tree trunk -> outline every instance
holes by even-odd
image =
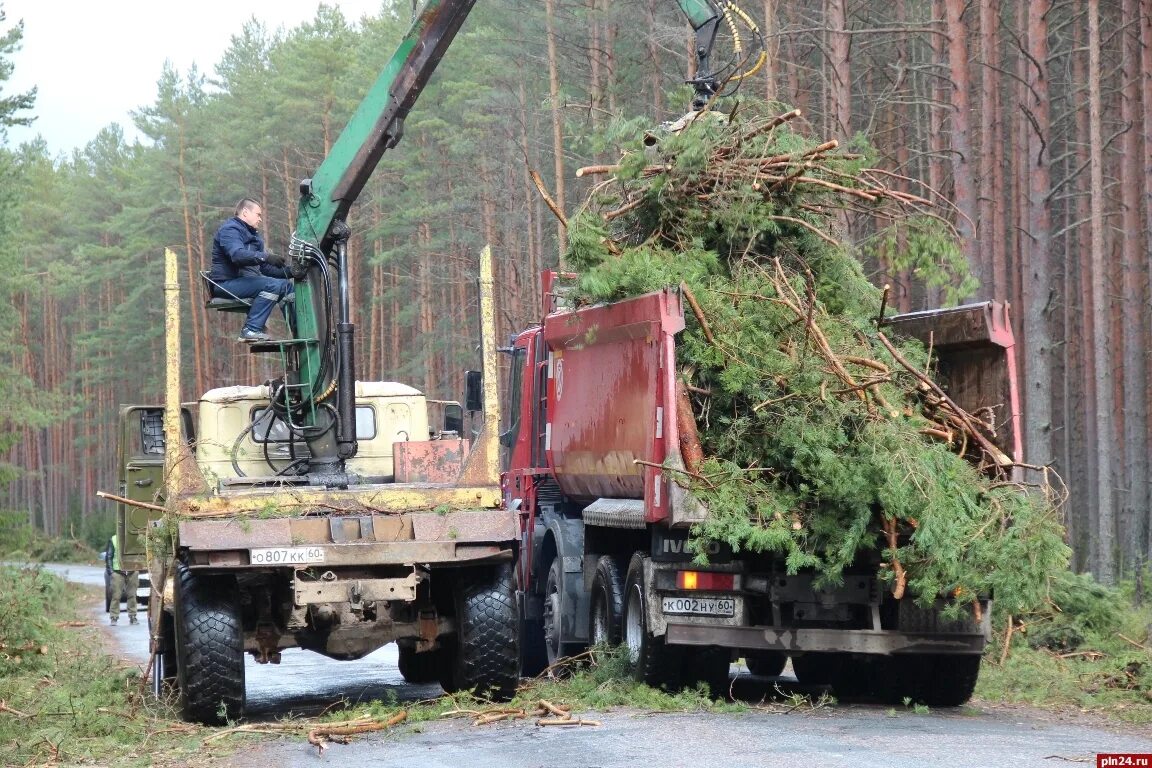
[[[552,122],[552,138],[554,161],[554,198],[561,212],[566,210],[564,148],[563,122],[561,116],[559,65],[557,60],[555,18],[555,0],[545,0],[550,101]],[[563,223],[557,221],[557,246],[559,257],[562,260],[566,239],[566,231]]]
[[[775,9],[776,0],[763,0],[762,5],[763,12],[761,28],[764,38],[767,57],[763,70],[764,90],[764,98],[769,101],[775,101],[778,97],[776,84],[777,64],[780,49],[775,33],[776,28]]]
[[[827,137],[846,141],[852,137],[851,109],[852,105],[850,56],[851,46],[851,37],[848,33],[847,0],[825,0],[825,9],[828,62],[827,80],[828,84],[826,113],[829,121],[823,135]]]
[[[1146,181],[1133,159],[1144,156],[1146,138],[1134,128],[1139,125],[1141,89],[1139,80],[1131,74],[1140,71],[1139,25],[1141,20],[1139,0],[1125,0],[1122,28],[1137,30],[1123,35],[1123,70],[1129,74],[1124,85],[1121,107],[1121,123],[1132,127],[1124,135],[1120,169],[1122,204],[1123,268],[1123,431],[1124,469],[1122,517],[1123,570],[1142,569],[1145,563],[1147,529],[1149,518],[1148,489],[1148,380],[1144,359],[1150,331],[1148,313],[1149,301],[1147,264],[1143,255],[1148,252],[1147,232],[1141,222],[1141,201]]]
[[[1089,146],[1091,201],[1090,233],[1090,250],[1092,265],[1092,300],[1094,365],[1096,442],[1095,459],[1097,470],[1094,502],[1097,510],[1093,567],[1096,577],[1105,583],[1114,583],[1116,576],[1115,548],[1114,465],[1114,451],[1115,439],[1113,417],[1114,400],[1111,377],[1109,334],[1110,302],[1105,287],[1109,266],[1104,251],[1104,230],[1103,135],[1102,122],[1099,11],[1099,0],[1087,0],[1088,36]]]
[[[981,48],[983,56],[980,96],[981,134],[980,170],[979,175],[984,192],[978,200],[978,239],[984,258],[991,266],[984,270],[987,280],[982,295],[986,298],[1003,301],[1008,299],[1008,268],[1005,251],[1006,238],[1003,207],[1006,202],[1003,177],[1004,160],[1003,133],[997,75],[1000,68],[998,3],[993,0],[980,0],[979,15]]]
[[[957,210],[956,227],[962,239],[962,246],[972,272],[979,277],[982,285],[988,285],[991,281],[988,258],[977,249],[974,225],[978,218],[972,162],[970,81],[967,27],[963,19],[965,0],[945,0],[944,5],[947,36],[947,55],[951,79],[951,111],[950,152],[953,187],[953,202]]]
[[[1051,438],[1051,359],[1053,344],[1050,332],[1049,317],[1052,288],[1050,253],[1051,232],[1047,197],[1050,191],[1049,155],[1047,149],[1049,138],[1049,106],[1047,73],[1044,67],[1047,60],[1047,14],[1051,6],[1050,0],[1034,0],[1027,4],[1025,81],[1021,93],[1027,131],[1025,181],[1026,201],[1023,207],[1022,280],[1023,317],[1022,324],[1026,353],[1023,366],[1026,395],[1024,424],[1026,457],[1030,463],[1044,465],[1052,461]]]

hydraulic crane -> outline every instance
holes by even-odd
[[[284,358],[286,375],[273,396],[273,409],[299,440],[307,444],[310,457],[297,482],[341,488],[358,481],[344,471],[345,461],[356,454],[355,417],[355,330],[350,318],[347,246],[351,231],[345,219],[385,151],[400,142],[406,117],[475,4],[475,0],[428,0],[417,14],[409,31],[313,176],[301,182],[296,228],[290,248],[296,287],[296,319],[293,338],[253,346],[256,351],[279,351]],[[760,67],[765,57],[761,36],[753,21],[731,1],[676,0],[695,33],[696,70],[689,82],[694,88],[693,110],[704,109],[711,101]],[[721,23],[729,26],[733,41],[733,57],[723,65],[715,68],[710,60]]]

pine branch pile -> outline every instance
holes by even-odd
[[[928,601],[944,593],[959,607],[991,592],[1011,612],[1042,603],[1050,576],[1066,568],[1068,555],[1056,500],[1043,484],[1030,487],[1011,481],[1011,461],[993,445],[989,423],[958,408],[931,378],[931,355],[919,342],[894,338],[877,328],[884,296],[867,280],[859,257],[839,233],[847,217],[863,212],[883,226],[873,243],[904,243],[903,265],[924,275],[947,273],[963,262],[952,230],[934,210],[935,193],[910,194],[911,181],[868,167],[863,156],[840,151],[834,141],[814,142],[792,128],[798,111],[778,115],[744,105],[730,120],[705,112],[677,133],[639,140],[617,165],[582,169],[582,173],[604,175],[570,225],[567,262],[580,273],[580,294],[587,301],[611,301],[681,284],[693,311],[677,344],[680,379],[698,431],[700,462],[686,455],[690,488],[710,509],[709,520],[695,528],[693,542],[724,541],[738,551],[770,551],[784,556],[791,572],[813,567],[824,584],[840,583],[847,568],[878,559],[896,597],[907,592]]]

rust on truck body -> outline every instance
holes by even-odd
[[[548,356],[548,394],[551,405],[546,456],[562,491],[573,499],[623,498],[644,499],[646,521],[655,522],[668,518],[668,483],[658,465],[663,463],[671,447],[678,451],[674,409],[674,336],[684,328],[683,303],[679,291],[670,289],[611,304],[597,305],[545,318],[543,337]]]
[[[461,473],[469,453],[469,444],[464,439],[455,440],[415,441],[395,443],[393,449],[396,483],[422,482],[427,483],[453,483]]]
[[[1018,462],[1023,461],[1022,420],[1014,340],[1008,304],[988,301],[946,309],[908,313],[887,319],[885,324],[904,336],[916,338],[932,350],[938,378],[948,394],[961,408],[975,415],[991,427],[991,437],[996,446]]]

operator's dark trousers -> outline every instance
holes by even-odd
[[[139,572],[135,571],[124,572],[120,571],[113,571],[111,580],[112,590],[112,598],[109,609],[109,614],[112,619],[118,619],[120,612],[120,596],[126,589],[127,593],[127,602],[126,609],[129,617],[135,617],[137,610],[137,594],[139,583]]]
[[[250,331],[264,332],[269,317],[275,307],[282,304],[285,308],[286,317],[290,325],[294,326],[294,280],[263,276],[258,277],[241,277],[229,280],[221,280],[217,281],[221,289],[241,299],[252,299],[252,305],[248,313],[244,328]]]

